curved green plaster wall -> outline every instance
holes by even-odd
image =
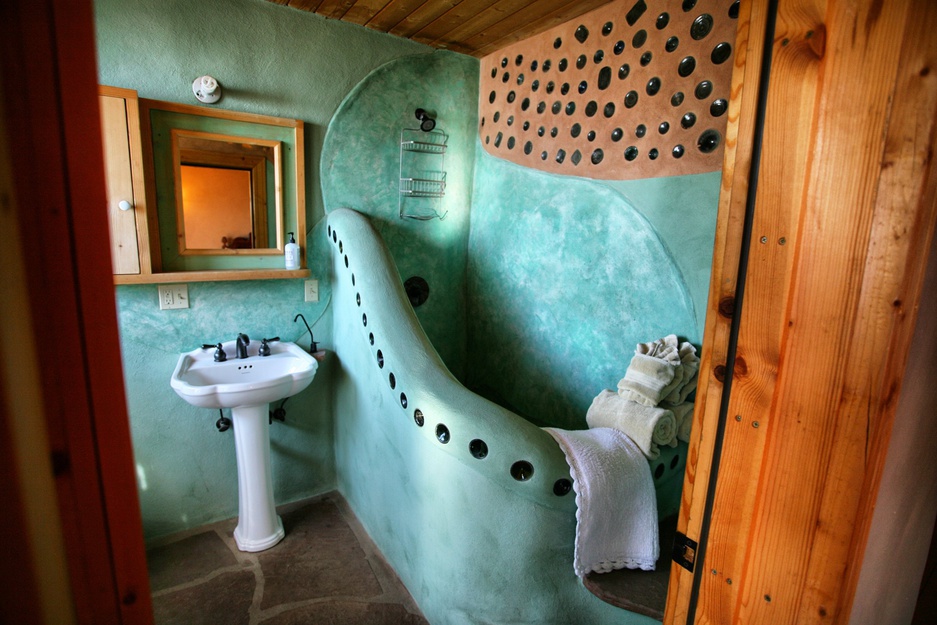
[[[697,327],[692,305],[680,272],[649,222],[616,192],[593,181],[544,173],[492,157],[478,146],[469,251],[469,386],[526,416],[537,424],[572,429],[584,429],[586,409],[603,388],[614,388],[628,367],[636,344],[673,333],[692,337]]]
[[[633,625],[654,623],[652,619],[616,608],[590,594],[572,570],[576,508],[572,491],[558,497],[552,489],[556,479],[569,479],[569,470],[561,450],[544,430],[462,388],[445,369],[419,326],[402,289],[391,256],[366,220],[350,211],[334,211],[328,221],[336,235],[333,244],[334,323],[339,367],[335,371],[336,406],[335,445],[340,488],[364,526],[394,567],[427,618],[434,625],[490,624],[495,625]],[[520,458],[529,461],[535,470],[526,481],[512,479],[510,468]],[[481,459],[472,455],[469,442],[474,439],[485,441],[488,453]],[[445,424],[450,436],[444,444],[436,437],[437,425]],[[413,417],[417,409],[424,420],[421,428]]]
[[[416,313],[440,355],[456,376],[462,378],[464,368],[465,278],[476,130],[476,107],[478,95],[478,61],[472,58],[440,50],[433,54],[402,58],[377,69],[352,91],[330,123],[322,154],[323,195],[327,212],[344,206],[368,215],[392,252],[402,279],[419,274],[431,286],[429,299]],[[430,207],[447,216],[441,220],[420,221],[399,219],[400,129],[419,127],[413,111],[422,107],[436,115],[437,129],[448,134],[448,147],[444,159],[447,181],[445,196],[437,201],[406,200],[405,208],[423,213]]]
[[[586,408],[602,388],[614,388],[628,366],[635,344],[675,332],[698,345],[701,341],[719,181],[719,174],[612,183],[537,173],[487,155],[477,142],[477,62],[460,55],[438,51],[431,55],[401,58],[377,69],[353,90],[332,119],[323,149],[321,172],[326,211],[345,206],[369,215],[394,255],[402,279],[419,274],[430,283],[430,299],[416,312],[433,344],[453,373],[478,391],[538,423],[572,428],[583,427]],[[412,112],[419,106],[438,114],[438,128],[449,134],[446,196],[435,205],[445,220],[413,221],[398,219],[399,130],[417,125]]]
[[[697,317],[680,268],[651,222],[613,187],[586,180],[545,175],[488,157],[478,148],[475,116],[477,63],[460,55],[437,53],[395,60],[372,73],[348,97],[331,121],[322,156],[323,199],[328,212],[346,206],[366,214],[385,240],[402,280],[416,273],[430,280],[430,301],[415,313],[448,367],[462,379],[493,389],[505,406],[516,406],[534,422],[573,428],[584,427],[585,409],[598,391],[619,381],[637,342],[675,332],[698,341]],[[441,408],[451,401],[431,380],[423,344],[399,318],[397,297],[377,295],[368,285],[364,271],[382,261],[363,253],[346,222],[336,220],[340,233],[333,243],[336,340],[340,364],[335,377],[335,452],[339,486],[366,528],[388,557],[432,623],[635,623],[649,620],[596,601],[571,573],[574,511],[552,510],[475,473],[467,452],[467,438],[483,436],[492,450],[485,462],[501,462],[542,444],[543,431],[507,418],[494,428],[472,408],[450,411]],[[441,128],[451,134],[446,161],[450,184],[439,211],[450,210],[445,221],[413,222],[398,219],[399,128],[413,125],[412,112],[418,106],[437,110]],[[679,497],[681,463],[668,484],[660,484],[664,515],[672,512]],[[452,441],[442,451],[432,434],[440,421],[452,426]],[[416,428],[411,411],[425,409],[426,427]],[[651,202],[660,217],[671,203],[666,198]],[[388,371],[396,373],[394,389],[388,387]],[[408,394],[407,408],[401,407],[400,392]],[[680,261],[690,258],[679,248]]]
[[[301,311],[326,349],[332,349],[328,250],[317,168],[325,126],[350,89],[375,68],[396,57],[429,51],[426,46],[260,0],[95,0],[99,83],[138,90],[141,97],[196,105],[190,83],[207,72],[217,78],[225,91],[218,108],[301,119],[305,122],[308,265],[319,282],[320,303],[304,303],[302,280],[189,283],[190,310],[159,311],[156,285],[117,287],[121,343],[145,534],[150,539],[237,515],[237,481],[233,435],[214,430],[219,413],[190,407],[170,390],[169,379],[179,353],[209,341],[229,340],[242,331],[254,338],[278,334],[285,339],[298,339],[306,328],[291,321]],[[271,427],[275,497],[279,504],[335,489],[331,387],[334,358],[321,367],[310,388],[287,403],[287,422]]]
[[[692,301],[696,319],[696,329],[686,329],[685,338],[697,346],[701,346],[707,306],[718,202],[721,187],[722,171],[703,174],[624,181],[601,181],[608,187],[617,191],[628,203],[637,208],[653,226],[681,274]]]

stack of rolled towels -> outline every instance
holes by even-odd
[[[593,401],[585,417],[590,428],[609,427],[622,431],[632,439],[649,459],[657,459],[661,446],[675,447],[678,440],[688,442],[692,421],[693,403],[686,400],[697,387],[699,360],[694,346],[687,342],[679,342],[675,335],[670,335],[652,342],[638,344],[625,376],[618,384],[617,391],[603,390]]]

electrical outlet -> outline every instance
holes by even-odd
[[[318,287],[318,280],[314,279],[305,280],[305,302],[319,302]]]
[[[187,284],[181,284],[179,285],[159,285],[158,289],[160,308],[162,310],[172,309],[189,308],[189,304]]]

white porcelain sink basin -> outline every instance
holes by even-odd
[[[206,408],[236,408],[246,406],[258,406],[289,397],[305,389],[314,378],[317,368],[317,361],[309,354],[295,343],[275,341],[269,344],[271,352],[269,356],[262,357],[257,354],[261,342],[253,341],[248,345],[248,359],[238,359],[234,357],[236,352],[235,340],[222,344],[229,359],[223,362],[214,362],[214,349],[198,349],[181,354],[171,378],[171,386],[179,396],[194,406]]]
[[[234,531],[234,538],[240,550],[251,552],[261,551],[275,546],[285,535],[281,520],[276,513],[270,461],[269,403],[294,395],[309,386],[316,373],[319,362],[293,342],[270,342],[270,356],[258,356],[260,342],[254,341],[247,345],[247,358],[236,358],[236,340],[222,344],[229,360],[220,363],[214,360],[215,348],[199,349],[181,354],[171,378],[171,386],[179,396],[194,406],[215,409],[230,409],[234,433],[238,472],[239,504],[238,524]]]

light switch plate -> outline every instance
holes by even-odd
[[[319,302],[318,287],[318,280],[314,279],[305,280],[305,302]]]
[[[189,304],[187,284],[180,284],[176,285],[158,285],[159,302],[161,310],[174,309],[189,308]]]

